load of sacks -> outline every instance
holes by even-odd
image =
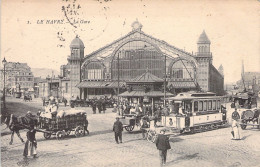
[[[56,117],[58,118],[62,118],[66,116],[76,115],[81,114],[87,114],[87,112],[83,110],[77,110],[74,108],[72,108],[68,110],[63,111],[65,110],[56,111],[57,113]],[[51,112],[47,110],[46,111],[40,112],[40,117],[52,119],[53,118],[52,116],[52,112]]]
[[[87,114],[87,112],[83,110],[77,110],[74,108],[72,108],[68,110],[63,111],[65,110],[61,110],[58,112],[56,117],[58,118],[62,118],[62,117],[74,115],[81,114]]]

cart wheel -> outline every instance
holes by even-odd
[[[155,134],[152,139],[152,141],[154,144],[156,140],[158,136],[159,135]]]
[[[80,126],[78,126],[77,128],[76,126],[75,133],[76,138],[77,137],[84,136],[84,128]]]
[[[71,132],[69,129],[66,133],[67,136],[70,135],[70,131]]]
[[[46,131],[43,135],[45,139],[49,139],[51,137],[51,133],[46,133]]]
[[[246,129],[247,125],[246,126],[247,123],[248,122],[243,120],[242,123],[244,124],[241,125],[241,129],[244,130]]]
[[[56,139],[59,140],[63,139],[64,136],[62,131],[58,131],[56,134]]]
[[[147,133],[147,141],[154,143],[156,138],[155,136],[157,135],[153,132],[154,131],[148,130]]]
[[[152,138],[153,136],[150,130],[148,130],[147,133],[146,137],[147,135],[147,141],[152,142]]]
[[[129,125],[131,126],[127,126],[125,127],[126,131],[130,132],[131,131],[134,129],[134,125]]]

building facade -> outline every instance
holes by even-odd
[[[31,68],[26,64],[28,63],[11,62],[7,62],[7,63],[5,67],[6,72],[5,75],[5,87],[8,92],[11,93],[11,94],[15,92],[18,87],[20,87],[20,90],[22,90],[26,91],[34,87],[34,77],[32,71],[31,73]],[[3,88],[4,75],[1,75],[1,91]]]
[[[67,65],[62,65],[60,69],[61,69],[60,91],[64,93],[67,97],[77,96],[83,99],[90,98],[101,95],[113,96],[123,92],[126,90],[126,82],[141,75],[147,71],[158,78],[165,79],[167,84],[167,90],[173,93],[178,93],[183,91],[196,90],[199,88],[204,91],[213,91],[220,95],[224,93],[224,76],[220,74],[212,64],[212,54],[210,51],[210,45],[211,43],[204,30],[197,42],[198,51],[194,54],[181,50],[163,41],[146,34],[142,30],[142,25],[136,20],[132,25],[132,31],[126,35],[103,47],[85,56],[84,55],[84,44],[78,36],[71,42],[70,49],[71,53],[67,60],[68,61]]]

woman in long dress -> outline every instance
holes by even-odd
[[[232,124],[232,132],[231,132],[233,136],[232,140],[233,139],[238,140],[242,139],[242,136],[241,131],[242,131],[241,127],[239,123],[240,116],[238,112],[237,113],[237,109],[235,109],[235,110],[232,114],[232,121],[233,119]]]
[[[29,156],[33,156],[33,158],[37,158],[37,151],[36,153],[37,145],[36,139],[35,137],[36,131],[33,126],[33,125],[30,126],[30,130],[27,133],[27,141],[26,141],[23,155],[26,159]]]

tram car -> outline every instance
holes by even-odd
[[[259,128],[260,130],[260,110],[258,106],[257,108],[257,95],[256,95],[252,92],[241,92],[234,95],[232,97],[232,101],[231,106],[230,113],[232,113],[236,110],[237,110],[240,116],[241,122],[241,128],[245,130],[248,125],[251,126],[255,126]]]
[[[225,107],[221,106],[222,100],[222,96],[218,96],[214,93],[209,92],[205,93],[191,92],[184,92],[186,93],[181,93],[174,97],[167,98],[171,106],[173,106],[173,113],[166,116],[162,116],[162,124],[166,127],[170,127],[173,129],[177,130],[181,133],[189,132],[193,133],[197,131],[207,130],[216,128],[227,124],[227,119]]]

